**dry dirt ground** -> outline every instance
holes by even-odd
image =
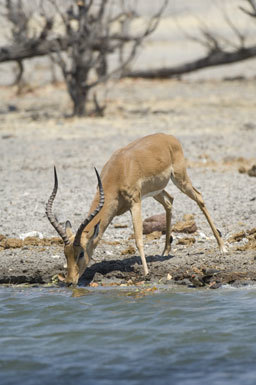
[[[0,225],[0,283],[51,283],[54,276],[65,271],[63,249],[44,213],[45,205],[53,186],[53,164],[57,167],[59,179],[59,189],[54,208],[60,221],[70,220],[75,230],[85,216],[96,189],[96,180],[93,165],[100,170],[113,151],[144,135],[160,132],[170,133],[178,137],[183,146],[188,165],[188,172],[196,188],[202,192],[206,205],[223,237],[229,250],[225,256],[219,254],[216,242],[206,221],[196,204],[184,195],[170,182],[167,189],[174,197],[173,223],[180,222],[185,214],[193,214],[198,230],[191,234],[175,233],[171,254],[167,257],[161,257],[165,236],[157,233],[150,237],[145,235],[145,250],[150,271],[149,277],[145,280],[139,258],[132,237],[132,227],[129,213],[114,219],[96,250],[92,261],[81,281],[83,285],[123,285],[148,283],[179,284],[217,288],[223,283],[246,284],[256,280],[256,178],[245,172],[256,163],[256,102],[255,95],[256,79],[229,81],[179,81],[175,80],[161,81],[125,80],[109,86],[105,118],[90,117],[81,119],[63,117],[72,110],[63,84],[28,89],[24,94],[17,96],[15,88],[0,87],[0,181],[1,220]],[[162,208],[150,197],[143,202],[143,218],[162,212]],[[21,240],[21,236],[33,231],[41,232],[43,239],[32,237]]]

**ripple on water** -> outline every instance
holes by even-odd
[[[206,381],[211,384],[237,384],[249,385],[255,383],[256,335],[255,307],[256,309],[256,288],[245,289],[232,289],[228,288],[215,291],[202,290],[166,291],[161,290],[139,297],[126,290],[85,290],[81,295],[73,297],[70,289],[10,288],[0,288],[0,344],[1,348],[0,371],[0,384],[26,383],[28,385],[64,383],[69,384],[145,384],[202,384]]]

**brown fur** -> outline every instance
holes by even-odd
[[[101,178],[105,196],[104,206],[99,213],[84,230],[81,237],[81,247],[73,247],[73,237],[68,229],[68,234],[71,244],[66,246],[64,251],[67,259],[68,270],[66,282],[76,284],[86,268],[95,249],[104,232],[114,217],[123,214],[130,209],[132,217],[136,244],[140,254],[145,274],[147,274],[148,270],[143,248],[141,208],[142,197],[151,196],[161,204],[166,209],[166,239],[164,253],[169,253],[171,248],[170,240],[171,232],[171,213],[173,198],[164,190],[171,178],[178,188],[192,199],[196,201],[208,221],[211,228],[221,250],[225,251],[224,243],[210,217],[200,193],[193,187],[187,174],[183,152],[180,142],[174,136],[160,133],[141,138],[114,152],[102,169]],[[99,201],[99,194],[96,193],[90,209],[89,214],[95,209]],[[100,221],[98,237],[93,238],[94,226]],[[77,262],[77,256],[84,250],[84,257]]]

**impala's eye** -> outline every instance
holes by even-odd
[[[82,251],[77,257],[76,262],[77,264],[79,260],[84,257],[84,252]]]
[[[80,259],[84,257],[84,252],[82,251],[79,255],[78,259]]]

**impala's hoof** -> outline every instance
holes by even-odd
[[[151,281],[151,278],[152,276],[150,272],[148,274],[144,276],[144,280],[147,281]]]
[[[149,275],[149,271],[147,267],[144,267],[143,269],[143,273],[145,277],[148,275]]]
[[[170,255],[171,249],[171,245],[167,246],[169,247],[165,247],[161,255],[162,256],[166,256]]]
[[[228,248],[224,245],[220,247],[220,252],[223,256],[223,254],[227,254],[228,252]]]
[[[170,250],[167,250],[165,248],[161,255],[163,257],[164,256],[168,256],[170,254]]]

